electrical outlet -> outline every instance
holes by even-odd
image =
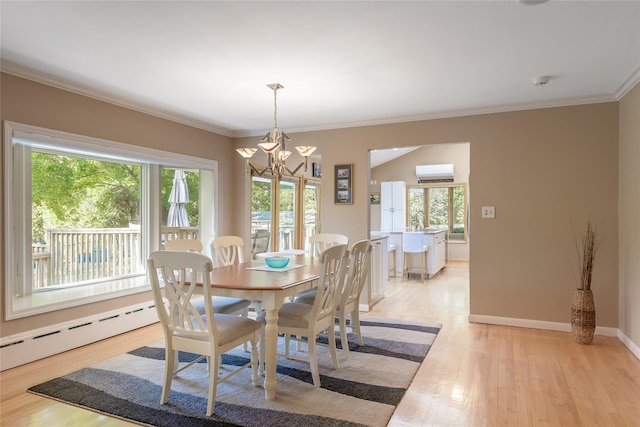
[[[482,218],[495,218],[495,207],[493,206],[483,206],[482,209]]]

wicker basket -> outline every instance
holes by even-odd
[[[573,300],[571,312],[571,323],[573,335],[576,342],[582,344],[592,344],[596,324],[594,298],[591,290],[576,289]]]

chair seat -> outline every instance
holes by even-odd
[[[311,306],[307,304],[293,302],[295,303],[287,303],[283,304],[278,313],[279,316],[278,321],[278,326],[283,327],[308,328],[310,319],[311,310]],[[256,321],[266,326],[266,312],[262,312],[256,317]]]
[[[312,289],[301,293],[295,298],[294,303],[299,303],[311,305],[314,303],[316,296],[317,293],[317,289]]]
[[[254,320],[247,317],[234,315],[222,314],[217,314],[215,317],[218,330],[218,338],[220,345],[223,345],[234,340],[240,335],[249,334],[257,331],[263,326]]]
[[[239,334],[243,335],[252,333],[260,329],[262,325],[254,320],[246,317],[227,314],[215,314],[214,316],[217,324],[218,344],[220,346],[227,344],[237,338]],[[206,342],[210,340],[207,332],[196,332],[192,333],[174,332],[172,336],[198,340]],[[206,320],[206,315],[202,315],[203,320]]]
[[[241,313],[251,305],[251,301],[247,299],[216,296],[212,298],[214,313],[219,314],[236,314]],[[192,302],[199,314],[203,315],[205,310],[204,305],[204,298],[201,298]]]

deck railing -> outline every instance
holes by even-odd
[[[46,229],[46,244],[32,244],[32,261],[33,265],[32,288],[39,289],[63,285],[77,284],[94,280],[127,275],[144,271],[144,264],[141,259],[140,240],[140,229],[134,226],[127,228],[88,229]],[[198,227],[161,227],[161,242],[178,238],[198,238]]]

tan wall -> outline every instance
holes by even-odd
[[[619,326],[622,333],[640,347],[640,230],[638,218],[640,217],[640,85],[636,85],[634,89],[624,97],[620,103],[619,194],[619,300],[620,308],[619,317],[620,321]]]
[[[569,323],[572,296],[577,283],[570,265],[575,251],[571,222],[580,232],[589,216],[603,223],[605,244],[595,269],[593,286],[599,326],[618,327],[618,221],[617,217],[618,137],[618,103],[598,104],[524,111],[294,134],[295,144],[316,144],[322,157],[323,173],[322,196],[322,231],[347,234],[352,242],[368,237],[368,198],[369,190],[368,149],[374,149],[469,141],[470,147],[472,210],[470,216],[471,243],[470,248],[470,314]],[[334,164],[352,163],[355,168],[353,205],[333,204]],[[496,219],[480,219],[482,205],[496,206]],[[238,141],[238,146],[255,143],[255,138]]]
[[[230,157],[235,155],[229,138],[82,96],[3,73],[0,77],[1,91],[1,121],[5,120],[114,141],[216,160],[219,162],[219,199],[221,206],[229,206],[233,200],[233,193],[229,180],[231,165]],[[0,321],[1,336],[13,334],[110,310],[154,299],[149,292],[11,321]],[[233,212],[221,208],[219,220],[220,232],[230,232],[234,224]],[[4,312],[4,262],[0,265],[0,275],[3,285],[0,295],[0,305]],[[4,178],[0,176],[0,189],[4,188]],[[1,230],[0,241],[4,242],[4,229]]]

